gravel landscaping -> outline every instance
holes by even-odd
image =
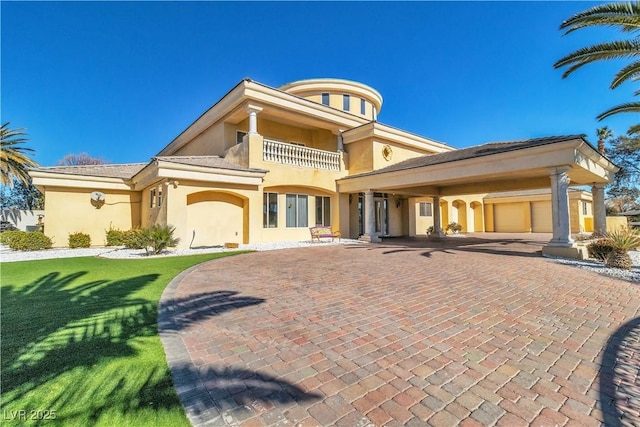
[[[106,258],[123,259],[131,259],[150,258],[144,250],[126,249],[118,247],[76,248],[77,249],[62,248],[34,251],[14,251],[0,244],[0,262],[14,262],[18,261],[76,257],[95,256]],[[206,247],[187,249],[170,249],[152,257],[182,256],[208,253],[225,252],[244,250],[263,251],[302,247],[318,247],[330,245],[349,244],[367,244],[357,240],[345,239],[330,241],[326,240],[318,242],[304,241],[293,241],[252,244],[241,244],[238,248],[230,249],[219,246]]]

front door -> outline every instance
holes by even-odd
[[[374,197],[374,204],[375,226],[375,231],[376,235],[380,236],[384,236],[388,235],[388,200],[386,195],[379,197]]]

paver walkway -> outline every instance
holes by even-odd
[[[444,426],[469,426],[640,425],[640,286],[554,262],[538,255],[545,236],[525,235],[523,240],[503,241],[453,237],[440,244],[423,240],[388,241],[381,244],[321,247],[252,253],[213,261],[186,271],[169,285],[161,302],[159,326],[178,392],[193,425],[231,425]]]

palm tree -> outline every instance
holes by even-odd
[[[596,132],[598,137],[598,144],[597,148],[599,153],[604,156],[606,151],[605,147],[605,143],[608,139],[613,137],[613,132],[606,126],[595,130],[597,131]]]
[[[624,33],[634,34],[633,39],[607,42],[594,45],[579,49],[556,62],[554,68],[570,67],[563,73],[563,79],[583,66],[596,61],[620,59],[629,59],[634,61],[617,72],[609,87],[613,89],[630,80],[635,81],[640,78],[640,38],[640,1],[625,3],[615,3],[599,5],[575,15],[562,23],[559,29],[566,30],[565,35],[582,28],[596,26],[604,26],[617,27]],[[640,112],[640,102],[630,102],[613,107],[597,116],[598,121],[618,113],[626,112]],[[640,123],[630,129],[640,129]],[[640,95],[640,90],[636,90],[634,96]]]
[[[27,171],[31,167],[37,167],[38,163],[31,159],[27,154],[34,151],[30,148],[19,146],[27,141],[26,134],[22,128],[10,129],[8,122],[0,126],[0,170],[1,174],[0,181],[3,185],[13,186],[13,179],[21,181],[26,185],[32,183]]]

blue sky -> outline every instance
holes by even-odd
[[[84,151],[113,163],[146,162],[245,76],[274,87],[300,79],[328,77],[356,80],[376,88],[385,99],[378,121],[458,147],[494,141],[583,133],[595,144],[595,129],[605,125],[622,135],[639,117],[625,114],[597,123],[595,116],[609,107],[631,100],[634,87],[629,84],[612,91],[607,85],[623,63],[590,64],[564,80],[552,64],[577,48],[621,37],[613,30],[585,29],[564,37],[558,27],[563,20],[598,3],[580,2],[312,2],[25,2],[1,1],[1,120],[27,129],[36,160],[43,166],[53,165],[66,154]]]

